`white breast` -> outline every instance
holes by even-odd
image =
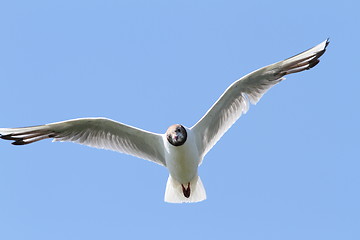
[[[196,144],[195,139],[191,130],[185,127],[187,134],[187,140],[183,145],[179,146],[174,146],[169,143],[164,134],[163,138],[165,149],[165,155],[166,165],[169,170],[171,176],[179,182],[183,184],[186,184],[192,180],[197,174],[198,165],[200,161],[200,157]]]

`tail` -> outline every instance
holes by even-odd
[[[165,202],[174,203],[196,202],[198,202],[202,201],[206,199],[206,192],[203,185],[201,180],[198,176],[193,179],[190,183],[190,195],[188,198],[184,196],[183,188],[181,184],[169,175],[168,181],[167,182],[164,200]]]

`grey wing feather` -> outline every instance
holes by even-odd
[[[162,135],[149,132],[136,128],[105,118],[82,118],[38,126],[21,128],[0,128],[0,138],[7,140],[13,140],[13,145],[22,145],[31,143],[48,138],[52,138],[56,141],[69,141],[97,148],[112,150],[132,155],[141,158],[152,161],[161,165],[165,166],[165,161]]]
[[[208,111],[191,129],[195,134],[199,151],[202,159],[206,154],[235,122],[244,113],[248,111],[250,104],[256,104],[265,93],[273,86],[283,80],[285,75],[298,72],[312,68],[319,62],[319,58],[325,51],[329,41],[327,40],[310,49],[292,57],[257,70],[249,74],[234,82],[222,95]]]

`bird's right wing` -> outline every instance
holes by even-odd
[[[69,141],[97,148],[112,150],[124,153],[148,160],[152,161],[161,165],[165,166],[164,148],[162,135],[146,131],[133,127],[105,118],[82,118],[32,127],[16,128],[0,128],[0,138],[7,140],[13,140],[13,145],[22,145],[31,143],[48,138],[52,138],[56,141]]]
[[[259,69],[241,78],[233,83],[222,95],[208,111],[191,129],[195,134],[197,141],[197,145],[202,159],[205,155],[242,114],[247,112],[251,103],[256,104],[265,93],[272,87],[284,79],[283,76],[312,68],[319,62],[319,57],[324,53],[329,42],[326,40],[314,47],[290,58],[284,60]]]

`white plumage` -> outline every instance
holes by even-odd
[[[105,118],[87,118],[77,119],[31,127],[19,128],[0,128],[0,138],[7,140],[14,140],[13,145],[24,145],[48,138],[53,138],[53,141],[70,141],[98,148],[112,150],[128,154],[154,162],[168,168],[169,176],[165,193],[165,201],[174,203],[187,202],[197,202],[206,199],[206,193],[197,171],[204,157],[207,153],[242,114],[248,111],[250,104],[256,104],[267,90],[284,79],[285,75],[298,72],[312,68],[319,62],[319,58],[325,51],[330,41],[326,40],[318,45],[295,56],[262,68],[250,73],[236,81],[229,87],[208,111],[193,127],[189,128],[179,125],[172,125],[165,134],[158,134],[146,131]]]

